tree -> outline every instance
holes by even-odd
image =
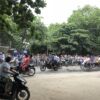
[[[100,14],[100,9],[96,7],[93,7],[88,5],[82,8],[77,9],[79,10],[74,11],[72,15],[69,17],[68,22],[69,23],[74,23],[72,24],[76,25],[77,29],[82,29],[90,31],[86,34],[88,34],[90,38],[90,51],[92,51],[91,47],[92,48],[95,48],[95,51],[93,52],[99,52],[100,49],[98,48],[97,44],[100,44],[100,42],[98,42],[98,38],[96,38],[100,36],[100,16],[99,18]]]
[[[39,52],[43,50],[42,49],[44,46],[44,50],[42,51],[46,51],[47,43],[47,36],[48,38],[47,32],[47,28],[43,23],[42,21],[41,23],[41,19],[42,18],[39,17],[35,18],[35,19],[32,23],[30,30],[31,33],[29,37],[30,38],[31,48],[34,53],[34,48],[35,50],[36,48],[36,47],[40,49],[36,50],[35,51]]]
[[[36,1],[30,0],[0,0],[0,30],[6,31],[5,30],[5,27],[8,27],[8,23],[6,23],[5,18],[2,16],[6,16],[11,17],[12,21],[13,21],[17,24],[19,28],[22,32],[21,33],[22,41],[26,38],[26,34],[27,28],[29,28],[31,24],[31,23],[33,20],[35,16],[35,12],[36,14],[40,14],[41,12],[40,8],[42,8],[46,6],[46,2],[45,4],[44,0],[34,0]],[[7,29],[9,30],[9,28],[6,28]]]

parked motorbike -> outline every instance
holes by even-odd
[[[12,81],[11,92],[10,90],[8,94],[3,93],[5,92],[5,83],[6,82],[2,81],[2,77],[0,77],[0,97],[1,99],[14,100],[29,100],[30,96],[30,93],[28,87],[24,85],[27,83],[26,80],[17,73],[15,73],[12,75],[14,80]]]

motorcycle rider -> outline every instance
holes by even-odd
[[[0,70],[0,75],[2,80],[5,84],[5,91],[4,95],[10,95],[8,94],[11,90],[12,84],[12,80],[10,78],[10,74],[13,74],[14,70],[12,69],[10,65],[11,57],[6,57],[5,60],[6,61],[2,63],[0,67],[1,67]]]
[[[30,56],[27,54],[26,53],[22,60],[21,67],[22,71],[26,71],[28,69],[30,62]]]
[[[54,58],[54,64],[56,64],[57,65],[60,61],[59,55],[58,57],[55,53]]]

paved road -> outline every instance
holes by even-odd
[[[38,67],[37,69],[36,67],[36,75],[34,77],[30,77],[26,78],[28,82],[28,84],[27,84],[31,92],[31,96],[30,100],[100,100],[100,71],[96,71],[98,70],[96,69],[90,72],[85,72],[81,71],[80,67],[78,66],[71,66],[67,68],[66,67],[62,67],[64,68],[57,70],[59,71],[47,70],[45,72],[41,72]]]
[[[100,72],[76,72],[74,73],[56,73],[46,74],[48,73],[41,74],[37,74],[33,77],[27,78],[28,84],[28,86],[31,92],[31,96],[30,100],[100,100]]]

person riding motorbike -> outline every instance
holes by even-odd
[[[59,56],[55,55],[54,56],[54,63],[53,61],[54,65],[59,65],[60,64],[60,60]]]
[[[26,71],[28,69],[30,62],[30,56],[27,54],[26,53],[22,60],[21,67],[22,71]]]
[[[5,90],[4,88],[5,92],[4,95],[10,95],[8,94],[11,90],[12,86],[12,80],[10,78],[10,74],[13,74],[15,72],[10,65],[11,57],[6,57],[5,60],[6,61],[2,63],[0,67],[2,67],[0,69],[0,73],[1,79],[5,84]]]

